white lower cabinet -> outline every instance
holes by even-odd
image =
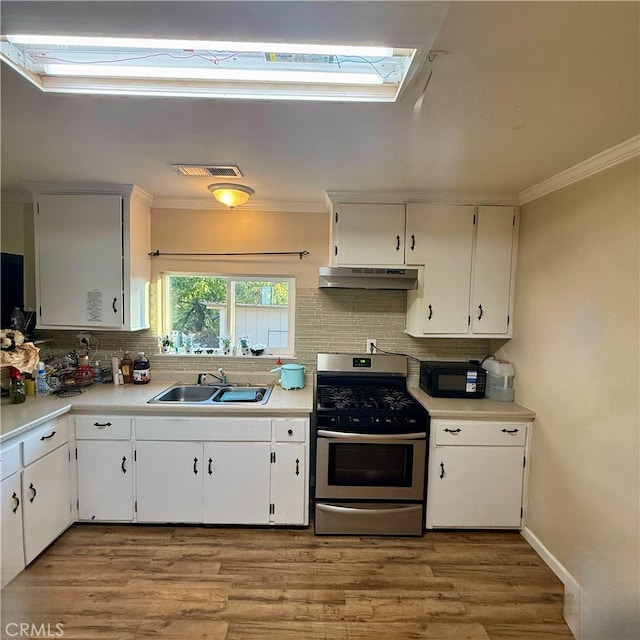
[[[131,418],[116,416],[75,416],[76,458],[78,482],[78,518],[82,521],[115,521],[132,522],[134,517],[134,500],[133,493],[134,483],[133,452],[131,438]]]
[[[22,484],[23,488],[23,522],[25,561],[27,565],[67,528],[71,525],[72,521],[69,477],[70,469],[69,445],[66,443],[26,467],[23,472]]]
[[[78,516],[81,521],[92,520],[133,521],[133,464],[131,441],[76,441],[78,481]]]
[[[135,419],[136,518],[138,522],[175,522],[217,524],[251,524],[256,525],[279,524],[308,525],[308,452],[309,418],[158,418],[142,417]]]
[[[269,442],[259,443],[248,443],[217,442],[204,444],[204,459],[205,467],[202,517],[205,523],[228,524],[268,524],[270,511],[270,446]]]
[[[463,420],[436,420],[431,423],[426,519],[426,528],[520,528],[522,519],[525,461],[528,427],[527,423],[486,422]]]
[[[196,442],[137,441],[136,446],[136,512],[138,522],[176,522],[193,523],[202,522],[203,506],[203,444]]]
[[[21,474],[18,472],[2,480],[0,485],[1,489],[0,521],[1,529],[0,537],[1,557],[1,581],[0,588],[2,588],[24,569],[23,533],[21,479]]]

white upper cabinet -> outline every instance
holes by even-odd
[[[407,261],[425,267],[419,271],[419,290],[409,292],[408,305],[412,328],[416,333],[435,334],[468,334],[468,318],[469,294],[474,228],[474,207],[470,206],[411,203],[407,209]]]
[[[510,306],[515,262],[514,258],[517,221],[514,208],[499,206],[486,206],[478,208],[478,215],[472,273],[471,302],[471,332],[475,334],[503,335],[510,334]]]
[[[65,187],[49,187],[34,193],[36,248],[36,289],[38,312],[37,327],[45,329],[64,329],[137,330],[148,328],[148,293],[150,278],[150,214],[151,196],[133,185],[115,185],[111,193],[86,192],[64,193]]]
[[[331,260],[333,266],[356,266],[361,265],[372,266],[403,265],[405,261],[404,239],[405,235],[405,204],[376,204],[350,203],[334,205],[331,229]]]
[[[417,290],[408,291],[406,332],[414,336],[467,337],[511,337],[513,295],[518,218],[515,207],[504,206],[487,206],[441,205],[421,203],[410,203],[407,214],[407,251],[413,264],[425,265],[419,269],[419,285]]]

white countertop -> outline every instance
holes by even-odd
[[[275,383],[267,404],[210,406],[147,404],[149,400],[176,382],[194,382],[193,374],[173,374],[173,378],[168,378],[163,381],[155,380],[145,385],[128,385],[96,384],[84,389],[82,394],[68,398],[60,398],[55,396],[27,397],[27,402],[20,404],[10,404],[8,397],[3,399],[1,409],[0,443],[13,438],[42,423],[70,411],[77,413],[180,416],[268,416],[305,415],[313,412],[313,376],[307,375],[304,389],[284,390]],[[432,418],[492,420],[531,420],[535,418],[534,412],[514,402],[501,402],[486,398],[481,400],[433,398],[416,386],[409,385],[409,391],[428,411]],[[260,374],[238,374],[230,378],[230,382],[274,383],[275,378]],[[257,375],[263,376],[258,381]]]
[[[523,421],[533,420],[536,416],[533,411],[514,402],[503,402],[487,398],[481,399],[469,399],[435,398],[430,396],[417,386],[409,385],[408,390],[428,411],[431,418],[456,419],[468,419],[510,421],[516,420]]]
[[[77,413],[143,415],[188,416],[281,416],[310,414],[313,410],[313,379],[307,380],[305,389],[285,390],[275,384],[267,404],[242,404],[218,406],[204,405],[179,406],[175,405],[147,404],[149,400],[176,382],[193,383],[194,377],[180,374],[180,378],[167,381],[153,381],[144,385],[133,385],[94,384],[84,389],[82,394],[68,398],[59,398],[55,396],[34,397],[28,396],[26,402],[21,404],[11,404],[8,398],[3,398],[1,408],[0,442],[6,441],[50,419],[69,411]],[[267,376],[254,380],[242,375],[242,382],[264,383],[273,384],[273,378]],[[230,382],[234,382],[237,378],[231,377]]]

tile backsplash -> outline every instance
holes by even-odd
[[[296,290],[296,359],[311,372],[315,371],[316,354],[320,352],[364,353],[367,338],[375,338],[379,349],[390,352],[406,354],[421,359],[445,359],[462,360],[482,357],[490,352],[490,340],[478,339],[413,338],[405,333],[406,292],[402,291],[351,290],[307,288]],[[151,361],[151,369],[167,371],[188,371],[214,369],[222,365],[227,371],[264,372],[273,368],[276,357],[185,355],[167,355],[159,353],[156,303],[151,299],[151,329],[134,333],[124,332],[90,331],[98,339],[96,360],[109,364],[112,356],[121,356],[128,350],[133,358],[138,351],[144,351]],[[52,353],[64,353],[78,348],[77,330],[39,331],[38,338],[52,340],[41,348],[43,358]],[[410,377],[417,374],[417,363],[410,360]]]

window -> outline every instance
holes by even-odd
[[[181,352],[206,352],[216,349],[224,353],[235,346],[239,351],[242,344],[250,346],[262,345],[268,353],[294,355],[294,341],[295,282],[293,278],[235,277],[200,274],[164,274],[163,279],[163,333],[169,337],[174,348]]]

